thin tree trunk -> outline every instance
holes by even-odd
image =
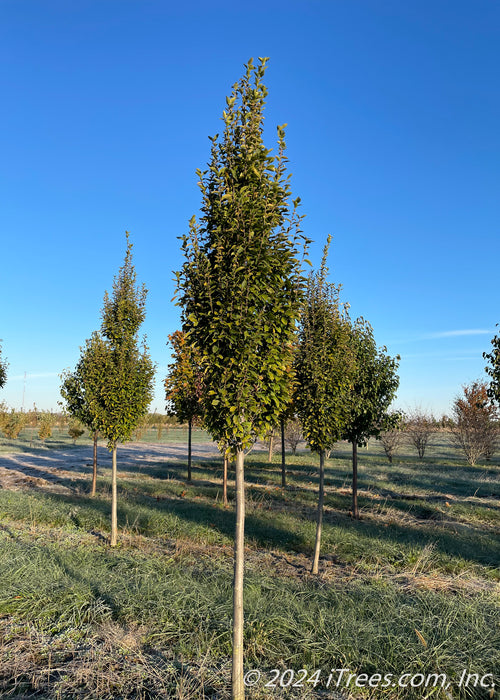
[[[192,450],[192,417],[188,424],[188,480],[190,483],[192,479],[191,472]]]
[[[320,478],[319,483],[319,492],[317,518],[317,525],[315,545],[313,561],[311,572],[313,574],[318,574],[319,560],[322,527],[324,492],[324,475],[325,455],[325,451],[324,449],[320,451],[320,463],[319,474]]]
[[[281,430],[281,474],[282,478],[281,479],[283,489],[286,487],[286,465],[285,442],[285,422],[282,417],[280,424]]]
[[[93,471],[92,478],[91,497],[95,496],[96,492],[97,476],[97,448],[98,432],[94,430],[93,437]]]
[[[236,493],[236,519],[234,553],[233,611],[233,640],[232,663],[232,700],[244,700],[243,665],[243,588],[244,566],[244,532],[245,512],[244,453],[240,449],[236,456],[236,473],[235,477]]]
[[[113,447],[112,456],[112,494],[111,517],[111,540],[110,542],[111,546],[116,546],[117,542],[117,458],[117,447],[115,443]]]
[[[228,458],[227,454],[224,454],[223,475],[223,502],[224,506],[228,506],[227,493],[227,488],[228,466]]]
[[[268,460],[269,463],[271,463],[273,458],[274,438],[274,430],[273,430],[269,438]]]
[[[357,483],[357,445],[356,441],[352,441],[352,463],[353,469],[352,492],[352,511],[354,519],[359,519],[358,503],[357,496],[357,492],[358,488]]]

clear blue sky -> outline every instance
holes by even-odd
[[[293,196],[301,196],[305,233],[314,240],[310,258],[317,265],[328,233],[334,236],[329,260],[332,280],[343,284],[343,299],[351,304],[352,316],[362,315],[372,323],[378,343],[401,355],[399,407],[419,406],[445,413],[462,384],[484,375],[483,350],[488,350],[500,315],[498,285],[500,189],[500,4],[495,0],[315,0],[245,3],[223,1],[174,3],[163,0],[0,0],[0,179],[1,287],[0,334],[10,376],[0,395],[10,406],[21,408],[26,371],[25,407],[57,408],[60,371],[77,363],[79,347],[99,324],[104,291],[110,288],[125,254],[125,230],[131,231],[137,275],[149,290],[145,331],[159,373],[155,408],[163,410],[162,380],[168,363],[167,334],[178,328],[179,310],[170,302],[174,292],[173,273],[182,264],[178,239],[201,203],[194,170],[205,167],[210,154],[208,136],[219,132],[225,100],[249,56],[269,56],[265,143],[274,146],[276,125],[286,122]]]

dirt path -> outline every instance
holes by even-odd
[[[93,458],[93,447],[89,446],[70,446],[66,449],[38,449],[31,451],[0,454],[0,488],[15,490],[37,486],[41,486],[62,492],[70,490],[63,485],[61,480],[68,477],[88,480]],[[139,461],[144,466],[177,460],[186,458],[186,443],[161,444],[129,443],[119,447],[119,455],[120,467],[125,470],[130,466],[136,466]],[[207,442],[194,444],[192,450],[193,458],[200,459],[212,457],[220,454],[215,443]],[[111,454],[105,446],[98,446],[98,466],[107,468],[111,466]]]

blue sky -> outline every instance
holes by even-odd
[[[104,290],[109,290],[125,254],[125,230],[130,230],[138,279],[149,287],[145,333],[158,370],[157,394],[153,407],[163,411],[162,381],[169,361],[166,337],[179,326],[179,310],[170,302],[174,292],[173,271],[182,265],[178,240],[201,203],[194,170],[205,167],[209,156],[209,137],[222,129],[220,118],[226,99],[249,57],[268,56],[265,143],[273,148],[277,124],[287,123],[287,144],[293,196],[301,196],[305,234],[312,239],[311,260],[318,265],[327,234],[334,236],[329,261],[332,281],[343,284],[342,299],[350,303],[352,317],[362,315],[373,325],[377,342],[401,357],[398,405],[447,412],[461,385],[484,375],[483,351],[488,351],[500,315],[497,271],[499,258],[500,114],[500,5],[495,0],[386,0],[337,0],[240,3],[222,1],[173,3],[162,0],[0,0],[0,137],[1,335],[4,356],[9,360],[9,378],[0,395],[12,407],[24,407],[57,408],[60,371],[76,364],[80,346],[99,325]]]

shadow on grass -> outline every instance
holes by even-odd
[[[367,519],[358,523],[349,519],[350,494],[337,492],[339,488],[350,484],[350,454],[339,462],[336,454],[327,468],[327,483],[325,524],[343,529],[372,542],[376,554],[376,541],[421,547],[432,542],[440,553],[489,566],[498,565],[496,536],[493,530],[453,519],[453,511],[444,514],[431,504],[445,499],[447,493],[459,496],[488,495],[497,491],[493,480],[498,470],[494,467],[447,466],[445,474],[435,465],[419,464],[419,473],[392,474],[390,465],[379,466],[381,462],[368,454],[366,469],[361,462],[359,487],[387,499],[389,506],[403,514],[409,514],[418,522],[396,523],[382,514],[379,523]],[[144,535],[203,538],[210,532],[232,539],[234,532],[234,513],[230,510],[224,510],[215,501],[222,484],[210,482],[207,477],[222,478],[222,461],[212,454],[196,458],[193,467],[193,481],[186,489],[187,497],[180,497],[185,487],[185,459],[177,457],[164,462],[157,459],[145,460],[141,453],[119,464],[127,474],[152,477],[153,490],[162,484],[161,495],[148,494],[149,482],[136,484],[125,476],[119,484],[118,514],[120,526]],[[310,554],[312,546],[310,526],[306,532],[302,525],[315,522],[318,474],[310,455],[298,457],[287,464],[290,486],[289,490],[273,489],[268,492],[255,487],[263,485],[277,486],[281,465],[268,463],[258,455],[252,455],[245,464],[249,498],[264,498],[262,515],[255,508],[247,514],[245,535],[261,548],[290,549]],[[70,523],[87,531],[107,528],[110,515],[110,503],[106,498],[58,494],[47,491],[42,494],[49,503],[35,515],[50,524]],[[86,485],[90,488],[90,471],[86,461],[92,448],[86,448],[88,452],[76,460],[75,450],[49,454],[45,449],[36,455],[31,475],[47,478],[46,466],[53,467],[68,458],[73,459],[75,472],[89,474],[88,482],[57,478],[58,482],[72,487]],[[397,481],[413,489],[432,490],[434,495],[417,494],[413,496],[396,492]],[[384,502],[360,497],[360,508],[377,509]],[[100,468],[109,469],[111,459],[108,450],[100,447]],[[107,473],[104,478],[100,474],[100,490],[110,487]],[[382,471],[384,484],[377,485],[375,469]],[[276,525],[282,516],[289,519],[290,527]],[[369,549],[366,542],[359,547],[360,556]],[[477,481],[481,476],[492,480],[484,483]],[[195,500],[196,494],[212,501]],[[307,483],[308,491],[299,488]],[[446,524],[438,523],[446,517]]]
[[[127,500],[118,498],[118,520],[119,530],[124,528],[146,536],[164,536],[169,537],[187,536],[194,539],[198,536],[206,535],[213,531],[229,539],[234,538],[235,516],[233,510],[222,508],[218,505],[184,499],[171,498],[158,501],[154,498],[139,494],[127,494]],[[61,512],[61,505],[70,506],[66,520],[79,528],[88,531],[107,525],[110,518],[110,502],[101,498],[92,498],[84,496],[44,493],[47,507],[47,517],[37,513],[39,519],[50,523],[51,513]],[[302,551],[308,547],[306,539],[299,533],[290,531],[276,526],[255,514],[249,513],[246,518],[246,534],[261,547],[277,546]],[[175,519],[179,519],[187,528],[175,523]],[[163,523],[161,516],[166,516]],[[172,529],[168,530],[169,523]]]
[[[498,545],[496,533],[467,524],[447,522],[445,526],[440,526],[433,511],[420,504],[414,504],[410,513],[421,520],[414,523],[393,523],[388,515],[387,522],[374,523],[370,520],[353,521],[347,513],[326,509],[324,517],[325,527],[338,527],[354,536],[359,535],[362,539],[354,548],[362,559],[364,553],[377,555],[377,542],[420,548],[432,543],[437,553],[488,566],[496,566],[498,562]],[[128,493],[126,498],[118,499],[119,530],[124,528],[146,536],[186,537],[204,540],[219,535],[232,541],[234,534],[235,516],[232,510],[223,509],[219,505],[173,497],[157,500],[150,496]],[[289,550],[311,554],[313,541],[301,525],[305,522],[314,523],[317,510],[312,506],[303,506],[295,527],[286,528],[273,522],[274,512],[267,510],[260,514],[254,511],[247,514],[245,529],[246,538],[262,549],[272,548]],[[57,494],[45,494],[46,498],[59,510],[61,504],[72,507],[69,522],[84,530],[90,531],[108,526],[110,515],[110,504],[107,500]],[[394,502],[404,512],[409,512],[403,503]]]

